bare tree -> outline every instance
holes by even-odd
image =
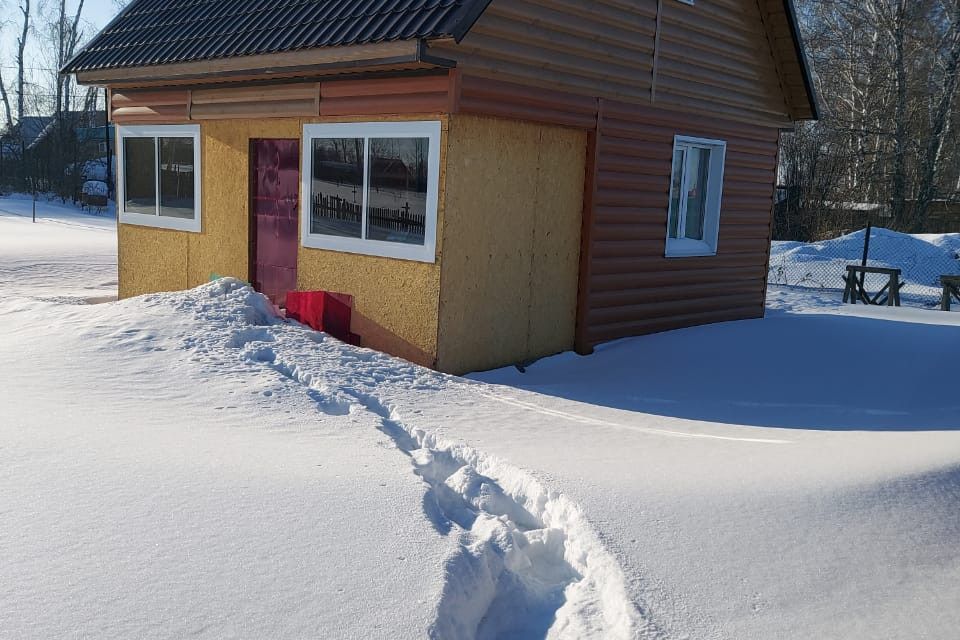
[[[4,78],[2,72],[4,68],[0,64],[0,101],[2,101],[4,112],[4,120],[5,127],[8,132],[13,129],[12,111],[10,104],[9,96]],[[6,15],[6,1],[0,0],[0,14]],[[9,23],[7,19],[0,19],[0,31],[6,28]]]
[[[25,92],[26,76],[25,53],[28,36],[30,32],[30,18],[31,14],[30,5],[30,0],[21,0],[20,5],[20,10],[22,14],[22,28],[17,43],[17,53],[16,57],[17,75],[17,122],[21,123],[25,112]]]
[[[954,0],[948,11],[949,26],[943,38],[943,47],[946,51],[943,61],[943,67],[937,91],[940,95],[934,102],[930,117],[930,130],[921,163],[918,179],[918,194],[916,200],[914,230],[922,230],[931,204],[937,191],[938,174],[943,158],[947,132],[951,123],[951,115],[955,113],[957,99],[958,75],[960,71],[960,0]]]
[[[0,69],[0,100],[2,100],[4,111],[4,121],[6,128],[8,131],[13,129],[12,110],[11,108],[8,94],[2,73],[2,69]]]
[[[789,224],[779,221],[777,228],[790,233],[814,234],[838,228],[843,211],[868,209],[889,212],[893,217],[875,222],[910,231],[923,230],[931,203],[940,198],[960,198],[960,117],[958,113],[958,65],[960,61],[960,0],[801,0],[800,9],[822,109],[821,122],[797,128],[797,133],[785,139],[780,173],[790,196],[787,210],[801,221]],[[816,216],[834,219],[816,224]],[[818,174],[830,170],[829,177]]]

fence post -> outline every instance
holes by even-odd
[[[868,262],[869,250],[872,232],[872,222],[869,222],[865,231],[864,247],[861,266],[867,267]],[[860,278],[860,290],[864,290],[865,280],[865,273],[861,271]]]

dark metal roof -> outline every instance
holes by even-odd
[[[374,43],[386,41],[449,37],[460,39],[489,4],[489,0],[134,0],[116,18],[64,67],[63,73],[186,62],[200,60],[282,52],[323,47]]]

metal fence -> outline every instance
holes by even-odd
[[[939,277],[946,275],[960,275],[960,233],[946,234],[909,235],[882,228],[868,228],[833,239],[814,243],[775,241],[772,247],[769,274],[769,284],[833,290],[843,292],[847,264],[863,264],[867,266],[900,269],[904,283],[901,293],[904,304],[934,308],[940,304],[942,289]],[[879,291],[887,281],[883,275],[867,275],[866,288]]]

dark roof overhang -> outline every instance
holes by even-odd
[[[813,77],[808,58],[806,54],[803,38],[799,26],[799,20],[795,5],[794,0],[783,0],[798,62],[801,66],[803,79],[809,103],[811,114],[810,120],[818,120],[820,117],[819,98],[813,81]]]
[[[430,55],[423,40],[412,40],[359,45],[328,47],[298,51],[210,60],[124,68],[90,70],[76,73],[78,83],[88,85],[119,86],[158,84],[189,84],[214,80],[219,82],[241,79],[261,79],[336,75],[348,73],[411,71],[454,67],[454,61]]]
[[[61,73],[84,74],[88,72],[208,62],[212,64],[226,59],[317,50],[449,38],[460,39],[467,33],[489,4],[491,0],[370,0],[364,3],[353,0],[286,0],[282,2],[265,2],[261,0],[134,0],[61,69]]]

